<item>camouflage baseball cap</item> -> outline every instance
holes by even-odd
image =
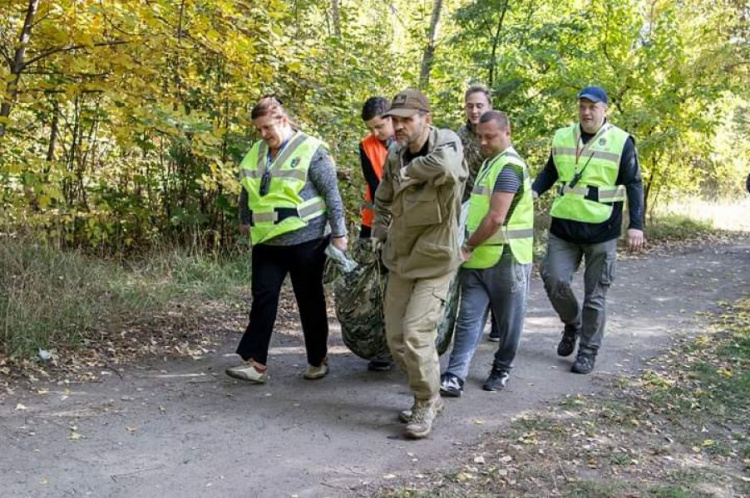
[[[418,90],[414,89],[406,89],[395,96],[392,101],[390,110],[383,116],[387,116],[410,117],[419,111],[430,112],[430,107],[429,102],[426,96]]]

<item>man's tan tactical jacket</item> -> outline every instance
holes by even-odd
[[[457,269],[461,262],[458,240],[461,199],[468,172],[463,160],[463,149],[459,138],[453,131],[431,128],[428,140],[428,154],[416,158],[404,165],[405,147],[397,143],[391,144],[384,168],[383,177],[375,195],[376,216],[372,235],[385,242],[383,250],[383,262],[387,268],[404,278],[417,279],[443,276]]]

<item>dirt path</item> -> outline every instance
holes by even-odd
[[[366,362],[349,353],[334,330],[331,354],[332,374],[320,382],[307,382],[300,377],[304,362],[299,334],[289,331],[275,334],[269,371],[271,378],[266,386],[251,386],[224,376],[223,369],[236,361],[232,352],[239,335],[227,332],[227,342],[218,353],[202,360],[166,361],[140,367],[129,367],[99,383],[72,386],[69,392],[59,386],[48,386],[49,394],[18,394],[0,403],[0,496],[184,497],[189,496],[317,497],[361,496],[384,476],[449,464],[447,456],[455,446],[477,440],[485,432],[499,429],[512,417],[569,393],[593,392],[602,378],[636,370],[644,359],[665,348],[675,336],[699,332],[704,322],[696,312],[713,309],[718,301],[731,300],[750,287],[750,239],[731,244],[619,261],[617,281],[610,294],[608,331],[595,375],[581,376],[569,373],[570,360],[554,355],[560,327],[536,277],[533,282],[525,334],[508,389],[502,393],[484,393],[480,386],[489,368],[493,345],[484,341],[474,361],[463,398],[449,401],[431,438],[413,443],[398,438],[402,426],[396,419],[397,411],[410,405],[410,394],[400,373],[367,373]]]

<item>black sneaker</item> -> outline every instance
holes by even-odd
[[[500,340],[500,335],[498,330],[494,327],[493,327],[490,332],[488,337],[488,341],[493,342],[499,342]]]
[[[446,374],[441,375],[440,394],[447,397],[460,397],[462,394],[464,381],[454,375],[449,373],[444,373]]]
[[[581,330],[569,325],[566,325],[562,334],[562,337],[557,348],[557,354],[562,357],[566,357],[572,354],[575,349],[576,344],[580,331]]]
[[[392,367],[392,362],[387,360],[376,360],[374,359],[369,361],[368,366],[368,371],[390,371]]]
[[[486,391],[499,391],[505,388],[509,378],[509,371],[500,369],[494,368],[491,371],[489,376],[483,385],[483,389]]]
[[[593,353],[579,351],[575,362],[572,367],[572,372],[582,374],[589,374],[594,368],[596,355]]]

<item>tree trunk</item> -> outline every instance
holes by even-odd
[[[489,88],[492,88],[494,83],[494,79],[497,62],[496,58],[496,54],[499,43],[505,16],[508,9],[509,0],[505,0],[503,7],[493,39],[492,44],[491,58],[489,70],[489,75],[488,82]]]
[[[19,38],[19,42],[10,71],[12,78],[8,83],[6,88],[7,98],[0,107],[0,139],[5,135],[7,119],[9,117],[12,106],[16,99],[19,92],[18,86],[24,66],[24,61],[26,50],[30,37],[30,33],[37,10],[38,10],[39,0],[29,0],[24,25]]]
[[[47,162],[54,161],[55,155],[55,151],[57,143],[59,132],[59,105],[57,100],[53,100],[53,116],[51,126],[50,136],[47,154],[46,158]]]
[[[438,29],[443,0],[433,0],[433,7],[428,38],[428,42],[423,55],[421,66],[419,84],[420,89],[426,90],[429,84],[430,73],[434,56],[436,42],[438,34]]]
[[[185,0],[180,3],[177,31],[176,29],[177,44],[174,62],[174,83],[176,88],[177,100],[173,105],[173,110],[177,110],[179,107],[179,103],[183,103],[183,96],[182,79],[180,73],[180,66],[181,62],[180,57],[182,48],[183,28],[185,4]]]
[[[332,15],[333,21],[334,33],[337,38],[341,37],[340,12],[340,0],[332,0]]]

